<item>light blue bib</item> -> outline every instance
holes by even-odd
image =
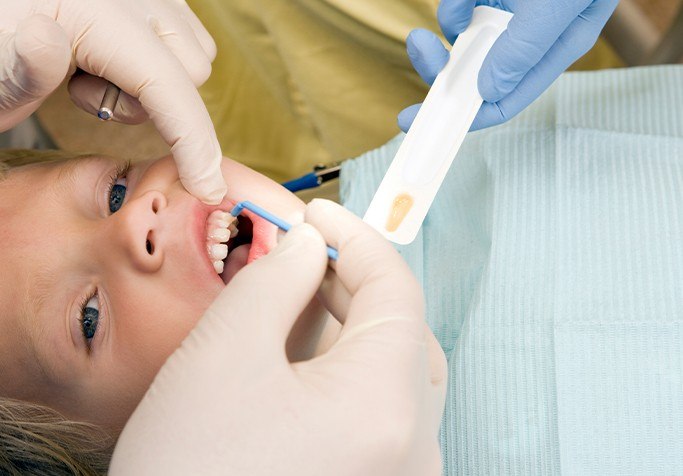
[[[566,74],[527,111],[504,126],[469,134],[414,244],[399,249],[425,288],[428,321],[449,359],[448,399],[441,434],[444,475],[570,475],[683,474],[683,66],[663,67]],[[382,147],[342,166],[342,202],[361,217],[402,139],[401,135]]]

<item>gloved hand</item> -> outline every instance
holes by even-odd
[[[208,78],[216,51],[215,43],[194,14],[183,0],[0,0],[0,131],[8,129],[30,115],[67,75],[71,76],[79,68],[89,74],[77,74],[71,78],[69,88],[73,101],[86,111],[95,114],[102,99],[107,79],[123,89],[114,117],[121,122],[140,123],[149,116],[164,139],[170,146],[179,169],[181,180],[190,193],[209,203],[219,203],[227,190],[220,170],[221,152],[212,123],[196,88]]]
[[[445,360],[441,349],[425,323],[421,290],[408,267],[388,242],[353,215],[334,203],[315,199],[306,209],[306,223],[294,227],[271,253],[238,273],[174,354],[167,361],[119,437],[109,474],[167,474],[296,475],[441,475],[440,455],[437,436],[445,398]],[[294,322],[324,281],[322,295],[328,306],[344,325],[338,340],[324,355],[292,365],[285,356],[285,342]],[[340,251],[335,274],[328,269],[324,239]]]
[[[478,80],[478,88],[484,102],[470,130],[476,130],[499,124],[512,118],[524,109],[543,93],[555,79],[594,45],[602,29],[618,4],[618,0],[442,0],[438,9],[438,19],[445,37],[452,44],[460,33],[469,25],[475,5],[486,5],[506,10],[514,13],[507,30],[501,34],[484,61]],[[431,85],[448,60],[448,53],[436,35],[426,30],[413,30],[407,40],[408,54],[414,67],[424,81]],[[399,127],[405,132],[409,129],[419,109],[419,104],[404,109],[398,116]]]

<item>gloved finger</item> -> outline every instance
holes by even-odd
[[[191,27],[198,41],[210,62],[213,62],[217,54],[217,50],[215,42],[210,34],[206,29],[192,9],[187,4],[184,0],[179,0],[180,6],[183,12],[183,17]]]
[[[433,415],[435,424],[438,426],[444,407],[446,394],[447,370],[447,362],[442,348],[425,322],[424,327],[429,372],[425,374],[429,385],[425,385],[427,396],[434,404],[429,407],[434,409]],[[318,294],[325,307],[343,324],[351,306],[353,297],[339,277],[333,270],[328,269]]]
[[[389,243],[374,230],[357,217],[339,205],[329,201],[316,199],[307,206],[305,214],[305,221],[315,226],[321,233],[329,245],[337,248],[339,252],[339,259],[332,264],[341,282],[353,298],[349,306],[343,333],[350,333],[382,324],[385,320],[398,317],[417,333],[422,334],[422,327],[424,320],[422,295],[420,287],[405,262]]]
[[[442,0],[438,6],[437,15],[438,22],[445,37],[450,44],[453,44],[459,34],[463,32],[471,22],[474,8],[476,4],[476,0]]]
[[[447,377],[447,364],[443,349],[425,321],[425,328],[427,348],[430,364],[430,370],[429,379],[431,384],[436,387],[443,387]]]
[[[412,64],[420,76],[428,85],[432,85],[436,77],[446,64],[449,58],[449,53],[436,35],[427,30],[421,29],[415,29],[409,35],[407,39],[407,52]],[[407,132],[412,124],[421,104],[410,106],[399,113],[398,118],[398,126],[403,132]]]
[[[106,78],[140,101],[162,137],[170,146],[178,169],[181,182],[191,194],[207,203],[218,204],[228,190],[220,168],[222,155],[213,125],[203,102],[191,79],[180,62],[149,29],[131,29],[128,35],[118,38],[115,46],[103,41],[101,33],[90,29],[80,37],[80,48],[76,49],[76,61],[81,68],[94,75]],[[113,8],[106,12],[111,25],[124,24],[127,20],[123,13]],[[149,64],[149,58],[154,58],[154,65]]]
[[[68,37],[61,27],[50,18],[44,15],[32,15],[19,23],[14,34],[6,34],[0,37],[0,57],[2,61],[0,77],[0,110],[5,118],[1,121],[12,127],[9,123],[14,121],[18,122],[32,113],[40,104],[61,82],[65,78],[70,65],[71,53]],[[13,120],[7,119],[11,115]]]
[[[445,400],[447,375],[447,365],[444,353],[440,345],[425,322],[424,324],[429,368],[427,375],[429,385],[428,395],[437,403],[432,407],[436,409],[435,417],[439,419],[442,412]],[[352,296],[334,271],[328,269],[318,294],[323,304],[342,325],[347,317],[352,301]]]
[[[558,3],[544,0],[532,0],[524,2],[519,2],[509,23],[507,28],[496,41],[485,59],[479,75],[478,87],[482,98],[488,102],[497,102],[510,93],[527,73],[539,62],[576,17],[588,7],[593,0],[581,0]]]
[[[106,88],[109,83],[107,80],[85,73],[72,76],[68,84],[68,88],[72,101],[79,107],[85,111],[93,115],[97,115]],[[122,91],[120,94],[114,110],[113,121],[129,124],[140,124],[148,119],[148,115],[137,99]]]
[[[195,85],[198,87],[205,83],[211,73],[211,60],[204,50],[190,25],[181,18],[176,17],[167,18],[163,16],[157,19],[151,20],[152,26],[155,32],[160,39],[178,59],[182,64]]]
[[[340,281],[351,296],[346,319],[338,339],[326,353],[296,367],[304,370],[307,374],[321,376],[317,384],[324,388],[334,382],[329,377],[331,371],[337,383],[343,377],[343,390],[348,390],[350,399],[357,398],[365,399],[367,392],[392,396],[378,413],[380,423],[384,417],[390,420],[399,417],[411,421],[423,422],[425,417],[430,417],[443,408],[443,402],[431,383],[430,357],[428,353],[426,337],[429,332],[425,324],[421,289],[405,262],[387,240],[353,214],[333,202],[317,199],[308,204],[304,219],[320,231],[328,244],[338,249],[340,258],[332,265]],[[354,393],[353,388],[366,389],[360,396]],[[434,434],[439,424],[434,424]]]
[[[286,340],[296,320],[313,298],[321,282],[327,266],[327,259],[325,243],[319,233],[309,224],[301,224],[293,227],[280,241],[273,251],[239,271],[209,308],[196,328],[205,341],[201,345],[231,346],[239,356],[236,362],[256,353],[266,357],[271,356],[282,357],[284,362]]]
[[[435,428],[438,429],[444,409],[446,397],[448,374],[447,362],[444,352],[436,338],[425,322],[425,330],[429,368],[428,380],[430,384],[426,386],[427,398],[430,399],[432,412],[430,416]]]
[[[415,118],[422,104],[420,103],[408,107],[403,110],[399,113],[397,121],[399,127],[403,132],[407,133]]]
[[[318,291],[318,297],[323,306],[328,310],[337,321],[343,325],[346,319],[351,302],[352,296],[341,281],[333,269],[328,269],[324,277],[321,285]]]
[[[413,66],[425,83],[431,86],[438,75],[447,63],[449,59],[449,53],[435,34],[428,30],[422,29],[414,29],[409,35],[407,39],[407,52],[410,60]]]
[[[614,10],[616,2],[595,2],[581,15],[574,20],[548,52],[541,62],[531,69],[512,92],[496,103],[484,102],[472,125],[471,131],[477,130],[505,122],[518,114],[542,94],[554,81],[561,74],[575,61],[588,51],[596,42],[602,27]]]

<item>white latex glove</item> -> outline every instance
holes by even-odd
[[[95,114],[101,102],[106,84],[105,78],[123,89],[115,113],[115,120],[131,123],[140,123],[149,116],[165,141],[170,145],[177,164],[182,182],[189,192],[208,203],[219,203],[227,190],[220,170],[221,152],[211,120],[196,88],[208,79],[216,52],[215,43],[184,0],[0,0],[0,131],[9,129],[31,114],[67,75],[72,75],[77,67],[89,74],[77,74],[70,79],[69,90],[74,102],[88,112]]]
[[[388,242],[359,219],[334,203],[315,199],[308,207],[304,224],[294,227],[271,253],[238,273],[175,353],[167,361],[119,437],[110,469],[110,475],[222,474],[259,476],[416,475],[441,475],[441,463],[437,436],[445,399],[446,368],[444,355],[425,323],[421,290],[408,267]],[[285,356],[285,342],[293,323],[318,290],[324,277],[323,298],[344,324],[339,340],[325,354],[308,361],[291,364]],[[327,261],[324,239],[339,250],[339,259],[325,277]]]

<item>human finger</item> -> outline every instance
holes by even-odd
[[[169,145],[177,166],[181,182],[191,194],[208,203],[218,204],[225,194],[227,188],[220,169],[222,155],[213,125],[201,97],[187,72],[180,61],[156,35],[151,28],[133,28],[125,13],[111,7],[106,13],[109,23],[129,26],[125,35],[118,35],[115,43],[105,34],[95,28],[87,29],[79,39],[79,48],[75,49],[77,65],[86,72],[105,78],[118,86],[125,92],[139,100],[162,137]]]
[[[329,268],[325,274],[317,295],[321,303],[332,315],[339,323],[344,324],[352,298],[352,296],[341,281],[334,270]]]
[[[459,34],[463,32],[471,22],[476,0],[442,0],[439,5],[437,11],[437,18],[442,31],[449,44],[453,44]]]
[[[445,400],[447,376],[447,365],[444,353],[439,343],[425,321],[423,323],[428,370],[425,374],[425,385],[427,396],[431,403],[430,408],[434,410],[432,415],[437,427],[442,413]],[[334,270],[328,270],[322,284],[319,293],[321,299],[326,308],[343,324],[353,302],[353,297]]]
[[[13,33],[4,33],[0,39],[0,79],[0,130],[9,129],[35,111],[42,102],[64,79],[70,66],[71,52],[68,37],[61,27],[52,19],[44,15],[32,15],[20,22]]]
[[[407,52],[410,60],[413,66],[425,83],[431,86],[436,78],[448,61],[449,57],[449,53],[435,34],[428,30],[424,29],[414,29],[409,35],[407,39]]]
[[[529,0],[517,3],[513,16],[506,29],[495,42],[484,61],[479,76],[479,91],[485,101],[493,103],[498,101],[509,94],[521,80],[544,56],[570,24],[594,0],[583,0],[564,2],[560,5],[546,0]]]
[[[354,328],[374,325],[398,316],[418,326],[421,331],[424,318],[422,294],[419,285],[405,262],[387,240],[357,217],[339,205],[325,200],[313,200],[306,208],[305,221],[316,227],[329,245],[338,248],[339,258],[333,265],[337,275],[352,297],[345,325],[345,331],[352,332]]]
[[[73,75],[68,84],[68,91],[73,102],[79,107],[85,111],[93,115],[97,115],[105,90],[109,83],[108,81],[102,78],[85,73]],[[118,122],[129,124],[140,124],[148,119],[148,115],[138,100],[122,90],[119,96],[113,113],[112,120]]]
[[[522,111],[535,100],[575,61],[588,51],[596,42],[603,25],[612,13],[615,3],[597,2],[592,4],[585,12],[574,20],[558,39],[542,60],[526,74],[513,91],[496,103],[484,102],[473,123],[471,130],[477,130],[499,124],[507,121]]]
[[[333,266],[340,281],[351,297],[348,307],[347,316],[338,339],[325,354],[295,367],[304,375],[316,375],[315,386],[324,389],[332,385],[334,394],[342,393],[347,401],[369,403],[371,410],[363,418],[371,424],[390,427],[397,421],[405,422],[407,426],[399,425],[396,429],[412,448],[420,447],[436,451],[434,461],[438,461],[437,433],[445,398],[444,362],[433,345],[438,346],[425,323],[420,287],[406,264],[387,240],[352,214],[333,202],[315,200],[306,207],[305,219],[319,230],[330,245],[338,248],[339,258]],[[414,470],[426,471],[423,464],[420,468],[409,468],[405,474],[414,474]],[[372,408],[378,401],[382,402],[380,408]]]
[[[428,30],[420,29],[416,29],[411,32],[407,39],[407,52],[413,66],[420,76],[428,85],[432,85],[436,77],[446,64],[449,58],[449,53],[442,44],[438,37]],[[399,113],[397,120],[398,126],[403,132],[407,132],[412,124],[420,108],[421,104],[417,104],[408,107]]]
[[[438,429],[444,409],[447,391],[448,369],[446,357],[442,348],[435,336],[425,322],[425,337],[429,366],[429,370],[428,377],[429,383],[426,387],[427,398],[430,398],[432,411],[429,416],[435,428]]]
[[[397,119],[397,123],[399,127],[403,132],[407,133],[411,126],[422,104],[423,103],[412,105],[406,108],[400,112]]]
[[[196,36],[194,31],[190,25],[185,21],[183,17],[173,16],[160,16],[159,18],[152,20],[153,28],[156,34],[159,38],[168,48],[182,64],[196,87],[198,87],[205,83],[211,73],[211,60]]]
[[[197,40],[201,46],[204,52],[211,62],[215,59],[217,52],[215,41],[194,12],[187,4],[184,0],[178,0],[178,2],[182,11],[182,15],[192,29]]]
[[[442,348],[423,319],[422,298],[417,282],[403,260],[388,243],[359,219],[339,205],[323,200],[313,200],[306,209],[305,217],[306,221],[315,225],[321,232],[327,241],[340,250],[340,257],[334,265],[334,271],[328,270],[321,289],[325,306],[337,316],[350,316],[355,305],[355,311],[371,314],[373,309],[360,305],[357,301],[359,287],[369,287],[372,278],[369,273],[357,270],[351,270],[352,279],[344,279],[348,273],[344,266],[376,268],[376,263],[369,263],[356,253],[353,248],[367,250],[373,255],[377,255],[372,245],[372,240],[385,245],[386,256],[380,256],[379,260],[396,275],[398,280],[409,285],[410,291],[404,294],[413,296],[418,302],[416,308],[419,316],[416,321],[420,330],[416,335],[423,336],[428,371],[424,373],[425,377],[424,385],[427,389],[427,396],[433,404],[429,407],[436,409],[433,416],[439,419],[445,399],[445,386],[447,378],[447,364]],[[400,292],[403,296],[405,289],[395,289],[393,284],[389,284],[395,292],[389,295],[383,292],[381,287],[375,287],[370,291],[378,302],[386,298],[395,300]],[[400,312],[389,311],[388,313],[378,313],[381,319],[386,316],[400,315]],[[354,331],[354,327],[348,320],[344,328],[347,333]],[[340,236],[339,229],[349,232],[347,236]],[[371,234],[369,236],[358,235],[358,231]],[[344,252],[351,253],[345,257],[350,261],[343,261]],[[405,311],[406,306],[400,302],[401,309]],[[364,281],[360,286],[359,279]],[[340,321],[344,324],[343,317]]]

